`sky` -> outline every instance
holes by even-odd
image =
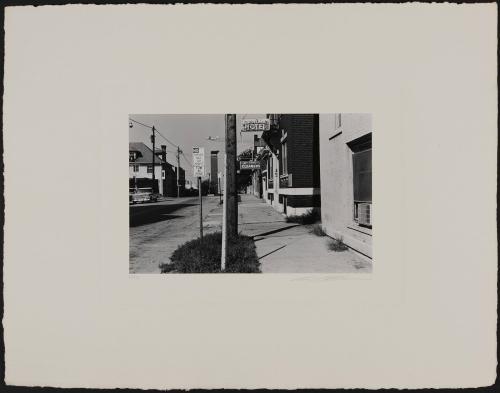
[[[181,155],[180,165],[186,172],[186,180],[193,180],[192,157],[192,147],[205,147],[205,169],[207,176],[210,170],[210,151],[219,149],[219,161],[218,166],[220,172],[223,166],[225,126],[225,114],[165,114],[161,115],[131,114],[129,118],[153,127],[162,135],[157,134],[155,144],[158,149],[164,143],[167,147],[167,161],[177,167],[176,151],[178,145],[185,155]],[[253,147],[253,136],[262,133],[241,132],[243,119],[265,118],[266,114],[237,114],[237,154],[244,150]],[[144,142],[148,147],[152,148],[150,137],[152,130],[132,121],[133,127],[129,129],[129,142]],[[208,136],[219,137],[218,141],[208,141]],[[161,135],[169,140],[167,142]]]

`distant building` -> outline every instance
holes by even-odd
[[[210,180],[210,193],[214,194],[218,194],[218,152],[220,151],[211,151],[211,159]]]
[[[179,183],[180,187],[177,187],[177,167],[170,164],[167,160],[166,145],[161,145],[161,149],[156,149],[156,156],[162,159],[162,169],[163,195],[166,196],[173,197],[177,197],[178,192],[180,191],[181,195],[185,189],[185,176],[184,169],[180,167]]]
[[[253,180],[262,182],[256,191],[265,200],[279,211],[287,215],[301,215],[314,208],[320,208],[321,204],[320,192],[319,141],[319,114],[272,114],[267,116],[271,121],[271,130],[262,133],[262,139],[267,143],[267,148],[259,153],[259,158],[261,162],[261,178]]]
[[[161,145],[161,149],[155,149],[155,185],[152,184],[153,162],[153,151],[143,143],[139,142],[129,143],[129,188],[153,187],[155,191],[165,196],[169,196],[173,197],[177,196],[178,191],[177,182],[177,167],[167,162],[166,156],[167,154],[165,145]],[[185,172],[183,168],[179,169],[179,176],[180,192],[182,193],[185,187]]]
[[[321,186],[322,226],[326,233],[330,236],[342,239],[344,243],[353,249],[371,258],[372,254],[372,120],[370,114],[321,114],[319,120],[321,155]]]
[[[142,142],[131,142],[129,145],[129,185],[131,188],[136,187],[152,187],[154,191],[163,194],[162,169],[164,162],[160,157],[155,156],[154,161],[154,170],[153,167],[153,151]],[[152,183],[153,173],[153,169],[155,176],[155,184]]]

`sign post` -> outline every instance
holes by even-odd
[[[199,198],[200,214],[200,238],[202,243],[203,241],[203,228],[202,201],[202,192],[201,188],[202,182],[201,177],[198,177]]]
[[[222,231],[222,241],[221,248],[222,246],[221,255],[221,271],[224,271],[226,266],[226,258],[227,236],[227,222],[226,224],[227,216],[227,211],[228,207],[227,198],[227,191],[226,184],[223,191],[223,208]],[[224,151],[224,180],[226,183],[227,175],[227,156]]]
[[[204,147],[193,147],[193,177],[198,178],[199,201],[200,209],[200,240],[203,241],[203,226],[202,205],[202,181],[201,179],[204,174],[205,170],[204,155]]]

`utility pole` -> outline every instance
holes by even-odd
[[[156,184],[155,177],[155,128],[153,125],[152,129],[152,133],[151,138],[153,154],[152,161],[152,177],[153,193],[157,192],[156,191],[155,189]]]
[[[224,164],[224,172],[223,179],[224,183],[223,192],[223,209],[222,232],[221,267],[221,271],[225,271],[226,267],[226,261],[228,240],[238,236],[238,218],[236,180],[236,114],[225,114],[225,141]]]
[[[177,150],[177,189],[177,198],[181,197],[180,196],[180,185],[179,181],[180,177],[180,155],[182,152],[178,145]]]
[[[227,233],[229,238],[238,236],[238,205],[236,183],[236,168],[237,164],[236,147],[236,114],[226,114],[226,149],[226,168],[227,174],[225,178],[225,184],[226,182],[224,193],[227,194],[227,205],[226,223]]]

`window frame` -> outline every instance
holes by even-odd
[[[372,157],[371,155],[373,150],[372,147],[372,137],[371,132],[353,141],[352,141],[347,144],[351,150],[352,175],[353,197],[353,211],[352,216],[354,224],[360,227],[368,228],[372,229],[373,224],[369,225],[361,224],[359,222],[359,205],[364,203],[372,205],[373,201],[372,188]],[[361,200],[357,198],[355,193],[356,191],[355,185],[357,173],[355,171],[355,159],[357,154],[367,152],[370,151],[370,161],[369,159],[370,167],[370,200]]]
[[[288,173],[288,147],[286,139],[282,142],[282,173],[283,175],[287,175]]]

